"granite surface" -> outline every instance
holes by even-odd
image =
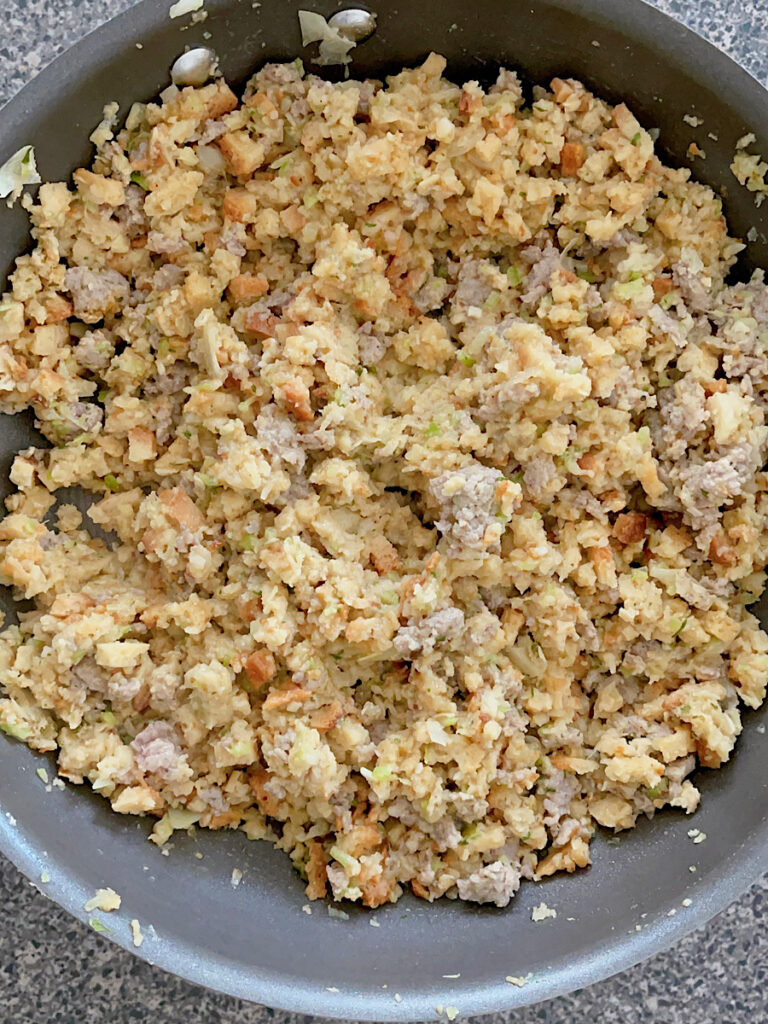
[[[274,1011],[212,993],[172,977],[134,958],[78,923],[40,894],[9,864],[0,857],[0,1023],[9,1024],[148,1024],[160,1021],[172,1024],[293,1024],[313,1019]],[[764,1024],[768,1019],[764,994],[768,980],[768,875],[731,907],[669,951],[592,988],[511,1014],[481,1019],[488,1024],[579,1024],[588,1021],[611,1024]],[[4,31],[0,35],[0,103],[6,100],[63,49],[111,16],[131,6],[133,0],[0,0]],[[655,0],[656,5],[689,25],[728,52],[760,80],[768,84],[768,0]]]

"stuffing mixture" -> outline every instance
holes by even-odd
[[[117,135],[105,129],[92,169],[75,171],[73,184],[45,184],[28,204],[37,247],[19,260],[0,308],[0,391],[5,412],[32,409],[45,441],[16,455],[0,538],[0,578],[27,604],[0,638],[1,728],[40,751],[56,751],[62,777],[91,784],[119,813],[155,816],[156,843],[193,824],[267,838],[289,854],[313,898],[351,899],[376,908],[409,889],[426,900],[447,896],[504,907],[522,882],[586,866],[595,828],[624,829],[668,804],[692,813],[700,797],[690,773],[728,760],[741,727],[741,708],[760,705],[768,676],[768,638],[748,609],[765,587],[768,291],[759,273],[747,284],[723,284],[742,244],[729,237],[718,197],[654,155],[654,141],[625,106],[608,106],[575,81],[556,79],[525,106],[517,76],[503,69],[491,89],[444,80],[445,60],[436,55],[387,81],[329,83],[292,64],[264,66],[239,99],[221,79],[201,88],[168,89],[157,103],[135,105]],[[93,496],[87,524],[71,502],[72,486]]]

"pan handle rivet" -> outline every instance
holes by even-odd
[[[332,28],[336,29],[341,36],[356,43],[362,42],[373,34],[376,28],[376,14],[363,9],[348,9],[337,12],[328,19],[328,23]]]
[[[180,56],[173,64],[171,70],[171,78],[173,83],[178,86],[203,86],[215,72],[217,67],[217,57],[215,52],[207,47],[198,47],[189,50]]]

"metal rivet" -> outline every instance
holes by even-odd
[[[346,9],[338,12],[328,19],[328,24],[337,31],[342,37],[357,43],[369,38],[374,32],[376,28],[376,15],[366,10],[360,9]]]
[[[180,56],[173,64],[171,70],[171,78],[173,83],[178,86],[203,86],[215,72],[217,67],[217,55],[212,49],[205,47],[199,47],[190,50]]]

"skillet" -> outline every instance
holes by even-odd
[[[409,898],[374,913],[380,927],[370,928],[370,913],[347,906],[348,920],[331,919],[321,903],[307,916],[303,887],[284,854],[232,832],[177,838],[168,858],[145,840],[150,824],[112,814],[107,803],[84,788],[45,792],[35,770],[43,764],[53,777],[54,764],[0,736],[0,848],[32,881],[48,873],[47,894],[84,921],[83,905],[97,887],[110,885],[122,895],[122,910],[105,918],[117,943],[132,950],[129,919],[139,919],[146,937],[138,955],[194,982],[269,1006],[341,1019],[392,1021],[435,1019],[437,1005],[456,1007],[462,1015],[508,1010],[586,986],[662,950],[722,909],[768,868],[768,779],[764,770],[767,737],[759,731],[768,713],[746,713],[745,728],[732,760],[720,771],[697,773],[703,806],[693,819],[668,810],[618,840],[597,836],[589,871],[524,887],[506,911],[446,901],[428,905]],[[690,165],[687,146],[695,140],[707,155],[695,161],[694,174],[721,193],[733,234],[757,229],[738,274],[768,263],[768,203],[756,210],[752,195],[739,187],[728,169],[738,137],[754,131],[757,150],[768,153],[768,96],[759,84],[716,49],[639,0],[445,0],[438,4],[375,0],[366,6],[378,15],[378,32],[354,51],[353,76],[379,76],[419,62],[432,49],[447,56],[452,79],[491,81],[500,62],[519,71],[528,82],[548,82],[555,74],[576,76],[609,101],[625,100],[645,125],[659,127],[662,157],[676,165]],[[241,84],[262,62],[303,56],[296,11],[306,6],[327,16],[347,4],[326,0],[206,0],[207,21],[182,31],[191,18],[168,19],[168,0],[145,0],[74,46],[0,112],[1,159],[27,143],[34,144],[44,179],[63,179],[90,158],[89,136],[108,100],[119,100],[123,116],[133,100],[151,100],[168,82],[168,68],[186,46],[213,46],[230,83]],[[40,440],[29,419],[0,417],[0,497],[8,493],[7,470],[14,452]],[[30,240],[24,212],[0,208],[0,273],[5,273]],[[532,923],[530,910],[542,900],[557,910],[557,919]],[[245,873],[237,890],[229,883],[235,867]],[[13,602],[4,592],[1,607],[12,618]],[[692,827],[707,835],[706,841],[692,844]],[[684,114],[703,119],[696,129],[683,120]],[[507,976],[528,980],[522,987],[504,980]],[[758,611],[768,625],[768,603]]]

